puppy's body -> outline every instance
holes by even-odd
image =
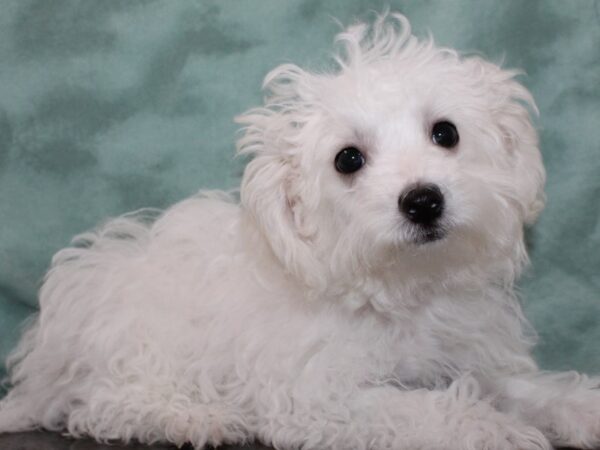
[[[285,427],[296,426],[296,432],[309,434],[315,409],[334,417],[348,415],[361,385],[368,390],[391,384],[399,389],[440,388],[465,372],[491,373],[530,370],[534,367],[519,336],[503,337],[504,332],[518,333],[514,303],[500,290],[483,289],[466,294],[460,287],[425,293],[396,318],[369,307],[343,307],[336,297],[306,302],[299,284],[284,273],[238,206],[221,195],[217,198],[197,197],[175,206],[150,227],[132,217],[109,223],[96,234],[81,236],[82,247],[60,252],[41,294],[41,322],[30,331],[20,350],[28,355],[12,376],[27,378],[10,393],[23,409],[23,417],[10,412],[21,428],[38,425],[52,429],[67,426],[72,434],[90,434],[104,439],[128,437],[128,433],[143,440],[168,439],[181,444],[189,439],[199,444],[259,435],[285,434]]]
[[[597,381],[574,375],[539,374],[529,352],[533,340],[511,286],[526,258],[522,236],[523,223],[532,221],[542,205],[543,172],[535,134],[522,102],[531,102],[530,95],[505,72],[476,58],[465,59],[412,38],[403,17],[379,18],[368,35],[360,25],[339,36],[346,46],[338,75],[312,75],[294,66],[282,66],[269,75],[267,106],[249,112],[239,120],[249,126],[240,142],[241,151],[255,156],[244,174],[240,204],[225,193],[205,193],[176,205],[153,221],[143,212],[111,221],[97,231],[80,236],[75,247],[58,252],[40,294],[40,315],[12,356],[12,390],[0,406],[0,432],[41,427],[104,439],[206,443],[237,442],[256,438],[281,448],[544,449],[552,443],[587,446],[600,445],[600,396]],[[439,185],[445,208],[433,225],[413,224],[402,209],[408,192],[425,183]],[[454,121],[461,135],[456,149],[438,148],[428,138],[429,128],[441,119]],[[337,174],[333,163],[340,148],[359,147],[367,157],[365,166],[352,175]]]

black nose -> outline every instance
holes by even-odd
[[[438,186],[430,184],[419,185],[408,190],[399,198],[399,206],[400,210],[411,222],[422,225],[430,225],[442,216],[444,205],[444,198]]]

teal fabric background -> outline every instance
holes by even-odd
[[[600,4],[596,1],[496,0],[414,1],[309,0],[161,1],[1,0],[0,35],[0,352],[2,359],[17,340],[21,322],[35,310],[36,292],[53,253],[67,244],[73,235],[90,228],[103,219],[142,207],[164,207],[202,188],[227,188],[237,186],[243,163],[233,160],[236,126],[231,117],[260,102],[262,77],[275,65],[290,61],[317,69],[327,68],[333,35],[340,30],[333,17],[346,24],[389,6],[408,15],[417,34],[424,36],[430,29],[439,44],[469,52],[476,51],[507,66],[525,69],[522,81],[533,93],[541,110],[539,125],[543,152],[548,172],[548,207],[529,235],[533,265],[520,284],[525,308],[541,336],[537,357],[543,368],[600,372],[600,131]]]

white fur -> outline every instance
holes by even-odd
[[[338,35],[337,71],[313,74],[291,64],[278,67],[265,78],[266,104],[239,117],[246,130],[239,142],[240,153],[253,156],[243,177],[240,202],[222,192],[202,193],[160,213],[144,211],[121,217],[75,239],[74,246],[57,253],[40,293],[40,314],[10,358],[12,390],[0,404],[0,433],[43,427],[102,440],[191,442],[196,446],[257,439],[281,449],[548,449],[551,443],[590,447],[600,444],[600,381],[573,374],[540,374],[529,353],[535,339],[513,292],[513,284],[527,258],[523,240],[523,225],[532,222],[543,205],[544,171],[528,109],[536,111],[531,94],[514,79],[516,73],[413,37],[405,17],[384,13],[371,25],[357,24]],[[415,231],[398,210],[398,196],[414,182],[436,182],[446,196],[445,239],[424,244],[415,243]],[[335,172],[333,161],[337,152],[350,144],[365,152],[368,165],[350,177]],[[448,151],[433,144],[428,133],[433,121],[451,118],[460,132],[459,147]]]

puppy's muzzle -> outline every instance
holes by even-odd
[[[444,197],[438,186],[434,184],[420,184],[408,188],[399,198],[399,208],[402,214],[412,223],[425,227],[430,227],[434,226],[444,213]]]

